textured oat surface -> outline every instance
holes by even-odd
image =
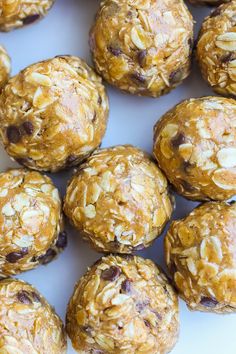
[[[65,213],[77,228],[82,231],[84,238],[89,240],[96,249],[104,252],[116,252],[127,253],[149,246],[156,237],[160,234],[171,215],[173,207],[171,203],[172,199],[168,193],[166,178],[148,155],[142,151],[130,145],[126,145],[105,149],[97,150],[79,169],[77,173],[70,182],[67,191],[64,208]]]
[[[32,23],[45,16],[53,4],[55,0],[0,0],[0,31],[9,31],[13,29],[21,27]]]
[[[190,199],[197,200],[226,200],[236,194],[236,107],[235,100],[218,97],[205,97],[203,98],[186,100],[176,106],[164,115],[162,119],[155,124],[154,143],[154,154],[161,168],[165,173],[169,180],[180,194]]]
[[[197,57],[203,77],[216,92],[223,95],[236,95],[236,24],[235,20],[236,14],[236,1],[234,0],[229,3],[220,6],[208,17],[204,21],[200,32],[196,50]]]
[[[7,81],[9,77],[11,69],[11,61],[9,56],[6,51],[4,47],[0,45],[0,90],[2,87]]]
[[[40,293],[32,286],[22,281],[15,279],[0,280],[0,353],[5,354],[66,354],[66,337],[62,322],[51,307]]]
[[[86,156],[99,146],[105,132],[108,112],[108,102],[104,87],[101,80],[89,66],[78,57],[62,56],[47,60],[30,66],[8,81],[0,97],[0,134],[7,153],[21,164],[33,169],[54,171],[77,164]]]
[[[181,295],[191,309],[196,310],[214,312],[219,313],[236,312],[236,203],[229,204],[222,202],[209,202],[197,208],[184,219],[172,223],[165,239],[165,246],[166,260],[175,282],[175,284]]]
[[[66,235],[63,231],[63,221],[61,209],[61,203],[58,191],[49,178],[36,172],[32,172],[21,169],[15,169],[4,173],[0,173],[0,268],[0,277],[19,273],[34,268],[40,264],[46,264],[60,252],[66,245]]]
[[[141,95],[157,97],[168,92],[182,82],[189,74],[193,34],[193,22],[191,16],[182,0],[106,0],[101,2],[101,6],[93,26],[90,33],[90,46],[97,71],[110,83],[127,92]]]
[[[101,259],[83,276],[77,284],[67,309],[67,331],[72,341],[74,347],[79,353],[122,354],[163,354],[169,352],[174,345],[178,337],[179,320],[178,315],[178,301],[175,293],[164,275],[152,261],[139,257],[127,256],[114,256],[110,255]]]

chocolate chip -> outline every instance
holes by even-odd
[[[101,105],[102,103],[102,99],[100,95],[99,94],[98,100],[98,104]]]
[[[132,248],[134,249],[132,250],[136,251],[143,250],[145,247],[143,243],[142,243],[138,245]]]
[[[145,76],[144,76],[141,74],[137,72],[136,73],[132,73],[130,76],[131,80],[133,80],[133,81],[137,83],[135,84],[142,84],[146,83],[146,79]]]
[[[32,293],[31,291],[31,296],[34,302],[41,302],[41,298],[40,297],[38,293],[37,295],[37,293],[33,291]]]
[[[213,308],[217,306],[218,302],[216,299],[209,297],[202,297],[200,302],[203,306]]]
[[[91,335],[93,330],[93,328],[92,327],[88,325],[89,326],[83,326],[81,327],[82,331],[88,334],[89,335]]]
[[[72,154],[73,155],[69,155],[66,161],[66,166],[69,167],[74,164],[77,158],[77,156],[76,156]]]
[[[7,262],[11,263],[15,263],[19,260],[23,258],[28,252],[28,248],[22,248],[22,250],[18,252],[13,252],[9,253],[6,257]]]
[[[140,66],[143,67],[147,53],[147,50],[140,50],[137,55],[137,59]]]
[[[122,54],[122,50],[118,47],[113,46],[109,46],[108,49],[108,51],[112,53],[114,56],[118,56]]]
[[[221,56],[220,60],[221,60],[222,63],[227,63],[234,59],[235,59],[235,54],[233,53],[228,53],[228,54]]]
[[[186,141],[185,135],[184,134],[180,132],[181,133],[179,133],[174,137],[171,139],[171,143],[174,148],[178,148],[180,145],[185,143]]]
[[[188,182],[184,180],[180,180],[180,182],[184,190],[191,193],[192,192],[196,192],[196,188],[193,186]]]
[[[29,121],[25,121],[22,125],[22,127],[24,131],[27,135],[32,135],[34,131],[34,127],[32,123]]]
[[[149,303],[149,300],[143,300],[145,301],[141,301],[136,304],[136,309],[139,313],[143,311]]]
[[[21,138],[21,133],[18,127],[14,126],[15,125],[10,125],[7,129],[6,131],[7,137],[9,141],[10,142],[15,144],[19,142]]]
[[[188,40],[188,44],[190,48],[191,52],[194,46],[194,42],[192,38],[190,37]]]
[[[18,292],[17,297],[18,301],[24,304],[30,305],[31,303],[32,305],[32,301],[31,301],[29,292],[25,291],[26,290],[21,290],[23,291]]]
[[[151,325],[149,321],[145,319],[144,318],[144,323],[146,327],[151,328]]]
[[[184,172],[188,174],[190,172],[191,168],[192,168],[196,165],[191,163],[188,161],[183,161],[182,166]]]
[[[58,239],[56,243],[56,247],[59,248],[65,248],[67,245],[67,235],[66,231],[62,231],[64,232],[60,232],[58,236]]]
[[[170,74],[169,79],[170,84],[174,84],[178,83],[182,80],[183,74],[183,69],[181,68],[179,69],[178,69],[174,71]]]
[[[42,255],[43,256],[38,257],[38,261],[39,260],[41,264],[45,265],[52,261],[53,259],[56,255],[57,254],[56,251],[50,248],[50,249],[47,250],[46,254]]]
[[[221,14],[221,8],[217,7],[219,8],[217,8],[213,11],[212,11],[210,15],[211,19],[213,17],[215,17]]]
[[[177,271],[177,268],[175,263],[171,262],[170,267],[169,265],[170,272],[173,276]]]
[[[24,166],[28,161],[28,159],[26,158],[18,158],[16,159],[15,159],[17,163]]]
[[[102,271],[101,277],[103,280],[110,281],[114,281],[120,276],[121,272],[120,268],[119,268],[115,266],[111,266],[111,267]]]
[[[121,285],[121,292],[123,293],[127,293],[127,294],[131,292],[131,281],[127,279],[123,281]]]
[[[92,354],[104,354],[104,351],[97,349],[91,349],[90,352]]]
[[[34,22],[40,18],[40,15],[38,14],[32,14],[34,15],[30,15],[26,17],[22,20],[24,25],[26,25],[30,24]]]

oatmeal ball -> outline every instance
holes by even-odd
[[[127,92],[140,95],[156,97],[165,94],[178,85],[189,75],[193,38],[193,22],[192,17],[187,8],[182,0],[106,0],[101,2],[100,9],[90,33],[90,45],[95,65],[98,72],[111,84]]]
[[[178,193],[192,200],[227,200],[236,194],[236,100],[219,97],[204,97],[184,101],[165,114],[159,122],[157,122],[154,128],[154,154],[158,162],[160,167],[165,173],[170,181],[174,186]]]
[[[130,253],[134,251],[148,247],[161,232],[172,214],[172,200],[168,192],[167,180],[149,156],[141,150],[129,145],[124,145],[96,151],[80,168],[69,183],[65,199],[64,210],[66,214],[85,239],[89,241],[96,250],[104,252]]]
[[[202,205],[191,212],[186,218],[173,222],[165,238],[165,251],[167,264],[172,274],[176,286],[179,291],[181,296],[186,302],[190,309],[218,313],[236,312],[236,203],[214,202],[210,202]]]
[[[31,1],[27,0],[0,0],[0,31],[4,31],[4,32],[30,24],[45,16],[50,8],[51,8],[55,0],[35,0]]]
[[[15,279],[0,280],[0,352],[4,354],[25,354],[27,353],[34,354],[38,353],[43,354],[66,354],[66,337],[62,322],[54,310],[48,303],[44,297],[33,287],[23,281]]]
[[[8,81],[11,69],[11,61],[9,56],[6,51],[4,47],[0,45],[0,89],[4,86],[7,81]]]
[[[179,325],[178,302],[176,294],[164,275],[152,261],[136,256],[109,255],[103,258],[92,266],[76,285],[67,309],[67,332],[75,349],[80,353],[149,354],[164,354],[169,352],[177,341]]]
[[[236,24],[235,20],[236,16],[236,1],[231,1],[230,3],[222,5],[215,10],[210,16],[206,18],[202,25],[198,41],[196,54],[203,77],[217,93],[224,95],[236,96]]]
[[[108,113],[108,101],[105,90],[101,80],[89,66],[80,58],[68,56],[60,56],[30,66],[11,79],[4,88],[0,97],[0,134],[7,153],[19,163],[36,170],[55,171],[78,164],[83,159],[99,146],[105,132]]]
[[[20,169],[14,169],[0,174],[0,273],[0,278],[3,277],[20,273],[34,268],[41,264],[45,264],[51,261],[66,245],[66,234],[63,230],[63,220],[61,208],[61,203],[58,191],[49,178],[38,173]]]

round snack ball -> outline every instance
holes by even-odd
[[[19,353],[61,354],[65,354],[67,346],[65,333],[62,321],[45,299],[34,287],[23,281],[15,279],[0,280],[0,353]]]
[[[146,354],[166,354],[171,350],[177,341],[179,328],[179,321],[178,298],[165,276],[152,261],[136,256],[110,255],[99,260],[77,283],[67,309],[66,328],[74,348],[80,353]]]
[[[45,1],[37,0],[32,1],[26,0],[0,0],[0,31],[6,32],[16,28],[19,28],[32,23],[45,16],[50,8],[51,8],[55,0],[43,0]]]
[[[189,75],[193,40],[193,22],[192,17],[186,6],[182,0],[139,0],[135,1],[127,0],[121,0],[116,2],[112,0],[101,1],[101,5],[90,33],[90,46],[97,71],[111,84],[129,93],[147,96],[157,97],[166,93],[177,86]]]
[[[4,47],[0,45],[0,89],[4,86],[7,81],[8,81],[11,69],[11,61],[9,56],[6,51]]]
[[[217,6],[223,3],[227,3],[233,0],[190,0],[188,1],[194,5],[202,5],[213,6]]]
[[[160,121],[156,123],[154,130],[154,154],[158,162],[160,167],[165,173],[169,180],[174,186],[178,193],[189,199],[196,200],[227,200],[236,194],[236,100],[219,97],[202,97],[204,98],[191,99],[184,101],[176,106],[164,115]]]
[[[127,253],[148,247],[161,232],[171,215],[173,208],[168,190],[167,180],[151,158],[144,152],[130,145],[124,145],[96,151],[79,169],[68,185],[64,207],[64,211],[69,218],[85,239],[89,241],[96,250],[104,252]]]
[[[68,56],[60,56],[30,66],[11,79],[4,88],[0,97],[0,133],[7,153],[21,164],[36,170],[55,171],[78,164],[83,159],[99,146],[105,132],[108,113],[108,101],[105,90],[100,77],[80,58]]]
[[[0,260],[0,278],[3,277],[20,273],[34,268],[41,264],[45,264],[51,261],[67,244],[66,234],[63,230],[63,219],[61,207],[61,203],[58,191],[49,178],[36,172],[19,169],[14,169],[0,174]]]
[[[165,249],[166,261],[174,280],[175,285],[180,293],[181,297],[185,300],[190,309],[218,313],[236,312],[236,215],[236,202],[229,204],[222,202],[210,202],[202,205],[191,212],[186,218],[173,222],[165,238]]]
[[[206,18],[202,25],[198,40],[196,53],[198,62],[203,76],[204,78],[213,89],[217,93],[224,95],[236,96],[236,29],[235,25],[236,9],[236,1],[232,1],[227,4],[222,5],[215,10],[210,16]]]

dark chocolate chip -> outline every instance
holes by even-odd
[[[180,145],[185,143],[186,141],[185,135],[183,133],[179,132],[176,136],[171,139],[171,143],[174,148],[178,148]]]
[[[184,172],[188,174],[190,172],[191,168],[192,168],[196,165],[191,163],[188,161],[183,161],[182,167]]]
[[[22,127],[24,131],[27,135],[32,135],[34,131],[34,127],[32,123],[29,121],[25,121],[22,125]]]
[[[68,167],[72,165],[74,162],[75,164],[75,162],[77,158],[77,156],[76,156],[72,154],[73,155],[69,155],[66,161],[66,166],[68,166]]]
[[[189,38],[188,40],[188,44],[190,48],[191,52],[194,46],[194,42],[192,38]]]
[[[140,50],[137,55],[137,59],[140,66],[143,67],[147,53],[147,51],[145,50]]]
[[[120,268],[115,266],[111,266],[111,267],[102,271],[101,276],[102,279],[108,281],[114,281],[120,276],[121,272]]]
[[[182,79],[183,75],[183,71],[181,67],[180,69],[178,69],[174,71],[170,74],[169,79],[170,84],[174,84],[179,83]]]
[[[102,103],[102,98],[99,94],[98,100],[98,104],[101,105]]]
[[[171,262],[170,267],[169,265],[170,272],[173,276],[177,271],[177,268],[175,263]]]
[[[137,83],[135,84],[144,84],[146,83],[146,79],[145,76],[144,76],[141,74],[137,72],[136,73],[132,73],[130,76],[131,79],[135,82]]]
[[[144,323],[146,327],[151,328],[151,325],[149,321],[145,319],[144,318]]]
[[[131,292],[131,281],[127,279],[123,281],[121,285],[121,292],[123,293],[127,293],[127,294]]]
[[[213,308],[217,306],[218,302],[216,299],[209,297],[202,297],[200,302],[203,306]]]
[[[92,327],[88,325],[89,326],[83,326],[81,327],[82,331],[88,334],[89,335],[91,335],[93,330],[93,328]]]
[[[30,298],[30,293],[24,290],[21,291],[17,293],[17,297],[18,301],[24,304],[30,305],[31,303],[32,305],[32,302]]]
[[[14,126],[15,125],[10,125],[7,129],[6,131],[7,137],[9,141],[10,142],[15,144],[19,142],[21,138],[21,133],[18,127]]]
[[[17,163],[21,165],[25,165],[28,161],[28,159],[26,158],[19,158],[15,159]]]
[[[16,263],[17,261],[21,259],[28,253],[28,249],[26,248],[22,248],[22,250],[18,252],[13,252],[9,253],[6,257],[7,262],[12,263]]]
[[[116,47],[111,45],[111,46],[108,47],[108,51],[114,55],[114,56],[118,56],[122,54],[122,50],[118,47]]]
[[[58,239],[56,243],[56,247],[59,248],[65,248],[67,245],[67,235],[66,231],[62,231],[64,232],[60,232],[58,236]]]
[[[38,14],[32,14],[34,15],[30,15],[26,17],[22,20],[24,25],[26,25],[30,24],[34,22],[40,18],[40,15]]]
[[[232,53],[229,53],[225,55],[221,56],[220,61],[221,59],[221,62],[226,64],[227,63],[234,59],[235,59],[235,54],[231,52]]]
[[[40,298],[39,294],[35,293],[37,292],[32,291],[31,294],[31,296],[34,302],[41,302],[41,298]]]
[[[41,264],[45,265],[49,263],[53,260],[57,253],[56,252],[56,251],[50,248],[51,249],[48,249],[46,253],[43,255],[39,257],[38,256],[38,260],[39,260]]]
[[[221,8],[219,7],[217,8],[213,11],[212,11],[210,15],[211,19],[213,17],[215,17],[221,14]]]

